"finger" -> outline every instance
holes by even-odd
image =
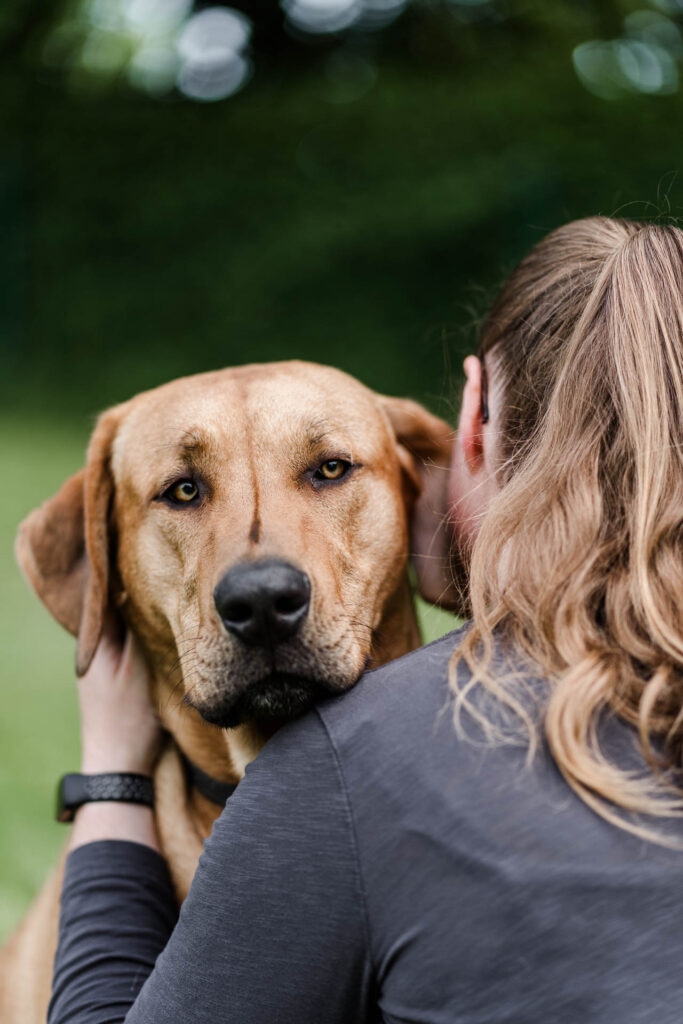
[[[90,667],[87,673],[81,678],[85,680],[92,679],[104,671],[110,675],[117,671],[121,662],[122,650],[122,640],[116,616],[108,612],[103,625],[103,631]]]
[[[131,630],[127,630],[124,642],[121,660],[121,671],[131,678],[139,679],[146,683],[149,674],[146,661],[141,646],[135,635]]]

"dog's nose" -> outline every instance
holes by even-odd
[[[254,646],[272,646],[293,636],[307,615],[310,602],[310,580],[306,574],[287,562],[276,559],[267,559],[233,566],[221,579],[214,590],[215,606],[226,628],[247,644]]]

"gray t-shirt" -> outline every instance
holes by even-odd
[[[146,847],[126,842],[94,842],[69,855],[49,1024],[278,1024],[361,1024],[372,1021],[464,1024],[679,1024],[683,1017],[683,854],[638,839],[602,820],[573,795],[544,749],[528,766],[524,747],[462,741],[454,731],[447,680],[448,660],[457,637],[452,634],[363,677],[355,689],[280,730],[254,762],[215,825],[178,921],[163,859]],[[639,764],[634,733],[617,721],[606,724],[606,740],[623,764]]]

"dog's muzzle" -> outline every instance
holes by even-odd
[[[245,722],[252,722],[264,727],[278,726],[302,715],[331,693],[326,684],[285,673],[273,672],[256,683],[252,683],[235,695],[218,697],[209,702],[199,704],[187,701],[200,712],[205,721],[225,729],[233,728]]]

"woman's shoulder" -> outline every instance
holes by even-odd
[[[366,671],[352,689],[322,701],[312,710],[278,730],[246,771],[250,780],[267,773],[277,778],[277,786],[290,771],[293,776],[314,774],[317,781],[327,777],[330,787],[334,776],[359,773],[367,779],[388,767],[399,748],[405,764],[428,745],[436,722],[442,719],[450,699],[448,684],[448,663],[466,627],[465,626],[376,669]]]
[[[484,742],[473,718],[463,715],[464,732],[456,728],[454,717],[455,705],[451,682],[453,653],[469,628],[467,624],[404,656],[364,674],[352,690],[318,705],[315,714],[324,728],[352,800],[373,807],[389,797],[402,815],[409,804],[425,807],[447,802],[456,818],[462,809],[476,805],[480,799],[489,800],[491,784],[499,792],[501,779],[514,779],[524,769],[525,751],[519,746],[503,745],[493,748]],[[465,664],[457,665],[458,686],[467,685],[469,672]],[[480,686],[472,699],[476,705],[486,696]]]
[[[444,833],[459,844],[468,836],[494,858],[508,856],[511,849],[525,850],[531,842],[540,858],[553,865],[568,847],[592,859],[599,854],[629,860],[647,848],[652,861],[671,856],[618,829],[590,809],[566,784],[545,742],[542,723],[546,684],[522,656],[499,641],[493,660],[501,679],[515,682],[517,693],[538,725],[536,753],[530,758],[529,737],[510,716],[504,705],[482,685],[470,693],[469,711],[463,711],[457,728],[449,662],[470,625],[465,626],[377,670],[366,672],[352,691],[318,706],[316,716],[324,728],[353,805],[368,809],[370,826],[380,813],[403,823],[410,819],[412,830],[423,828],[425,820],[441,821]],[[634,728],[612,716],[606,723],[604,750],[627,771],[645,769]],[[505,739],[493,743],[481,727],[482,720],[496,723]],[[460,662],[457,671],[459,689],[468,686],[468,668]]]
[[[278,730],[246,772],[251,785],[260,776],[265,786],[287,787],[286,779],[305,780],[308,788],[321,789],[323,803],[339,783],[351,799],[376,801],[378,784],[384,790],[385,780],[392,779],[397,793],[404,792],[408,779],[415,794],[420,787],[433,791],[449,786],[448,778],[463,779],[464,772],[458,770],[458,762],[480,760],[482,750],[459,743],[453,723],[452,696],[449,686],[449,662],[467,625],[382,666],[365,672],[353,689],[320,702],[313,710]]]
[[[332,742],[345,760],[350,753],[356,761],[368,758],[376,760],[382,750],[383,763],[391,759],[391,752],[400,749],[402,758],[410,760],[410,751],[420,752],[423,745],[431,741],[436,726],[447,718],[449,726],[447,732],[448,741],[454,734],[452,716],[452,694],[449,684],[450,665],[453,654],[468,628],[467,624],[378,668],[366,671],[354,688],[323,702],[315,709]],[[458,672],[459,678],[467,670],[460,666]]]
[[[366,671],[354,687],[341,695],[325,701],[318,707],[318,712],[325,723],[335,730],[353,727],[354,722],[379,715],[386,727],[387,717],[400,718],[402,713],[409,712],[413,717],[418,707],[433,711],[435,698],[441,701],[447,697],[449,663],[456,648],[468,628],[466,624],[380,667]]]

